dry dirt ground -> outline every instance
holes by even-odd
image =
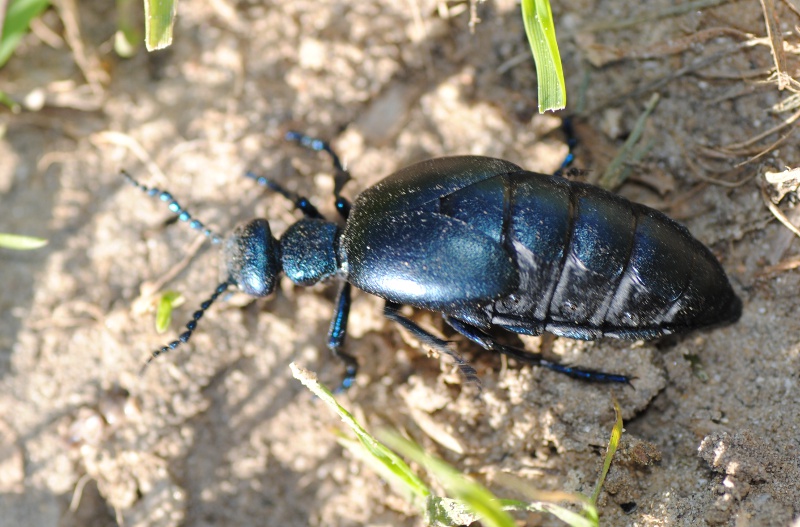
[[[124,183],[118,173],[124,167],[146,183],[169,188],[196,215],[223,234],[244,218],[267,217],[278,234],[298,216],[287,202],[241,176],[251,168],[303,193],[333,218],[331,170],[326,158],[283,142],[283,131],[296,127],[331,140],[353,173],[344,193],[351,197],[396,169],[421,159],[450,154],[481,154],[506,158],[534,171],[553,172],[566,152],[557,117],[537,115],[534,67],[529,57],[517,3],[495,0],[476,6],[481,21],[471,34],[467,4],[421,0],[181,2],[172,48],[123,60],[112,52],[116,13],[111,2],[64,0],[39,23],[0,74],[0,88],[26,107],[21,113],[0,110],[0,231],[45,237],[50,245],[31,252],[0,252],[0,524],[9,526],[420,525],[423,520],[374,473],[338,445],[332,430],[339,421],[292,378],[287,364],[295,360],[332,386],[342,377],[342,367],[324,347],[336,287],[296,288],[285,282],[273,297],[258,301],[237,295],[226,297],[207,314],[190,344],[137,374],[149,351],[167,342],[218,282],[218,255],[206,243],[195,253],[198,234],[174,222],[166,208]],[[646,151],[619,192],[662,210],[683,222],[719,256],[745,306],[739,324],[665,343],[578,342],[553,338],[526,339],[524,345],[568,362],[633,375],[635,390],[582,383],[492,355],[457,339],[484,382],[480,399],[448,360],[433,357],[380,315],[381,302],[364,294],[354,297],[349,348],[363,366],[354,387],[339,399],[371,429],[393,427],[505,496],[514,494],[496,484],[497,473],[509,472],[540,488],[592,493],[613,422],[612,393],[623,408],[626,433],[599,502],[602,525],[791,525],[800,514],[800,332],[797,270],[769,267],[797,259],[798,243],[767,209],[760,188],[763,172],[797,166],[800,155],[791,126],[757,139],[793,114],[770,111],[792,94],[766,81],[775,67],[759,2],[733,2],[654,19],[671,1],[567,0],[553,5],[578,137],[577,164],[590,180],[604,172],[654,92],[662,96],[643,133]],[[154,332],[153,298],[141,289],[162,279],[190,254],[196,254],[161,290],[178,289],[187,299],[166,336]],[[777,4],[777,29],[787,32],[784,61],[789,74],[796,70],[799,17],[788,0]],[[552,516],[518,516],[527,525],[555,525]],[[447,334],[436,317],[420,313],[414,320]],[[643,17],[627,27],[602,28],[603,21]],[[778,146],[755,160],[749,159],[782,138]]]

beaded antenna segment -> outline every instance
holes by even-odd
[[[130,184],[139,189],[149,196],[156,198],[163,202],[167,203],[169,210],[177,215],[179,220],[183,222],[188,222],[189,227],[201,233],[205,236],[210,239],[213,244],[217,244],[221,242],[221,238],[216,234],[205,226],[201,221],[192,218],[191,214],[178,203],[169,192],[161,190],[155,187],[149,187],[140,183],[124,170],[120,173]]]
[[[169,192],[142,184],[135,179],[127,172],[122,170],[121,175],[133,186],[139,189],[149,196],[158,199],[166,204],[170,211],[176,214],[181,222],[187,223],[189,227],[201,233],[214,244],[219,244],[222,238],[206,227],[201,221],[192,218],[191,214],[180,205]],[[212,295],[200,305],[200,309],[194,312],[191,319],[186,325],[187,330],[182,333],[177,339],[159,349],[155,349],[140,370],[140,375],[143,374],[148,365],[157,357],[172,350],[189,341],[199,321],[217,298],[227,290],[233,283],[229,280],[219,284]]]
[[[140,375],[143,374],[148,365],[159,356],[175,349],[181,345],[188,342],[197,326],[197,322],[202,318],[206,310],[208,310],[215,300],[228,289],[231,284],[229,280],[218,285],[213,294],[205,301],[200,305],[200,309],[194,312],[191,319],[186,325],[187,330],[180,335],[177,340],[171,342],[165,346],[152,352],[150,356],[143,365],[140,371]]]

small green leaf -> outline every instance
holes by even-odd
[[[173,29],[177,7],[177,0],[144,0],[145,12],[145,41],[147,50],[152,51],[168,47],[172,43],[173,35]]]
[[[556,38],[555,26],[552,16],[549,0],[521,0],[521,6],[524,25],[535,63],[537,74],[539,112],[563,109],[566,105],[566,89],[558,46]]]
[[[15,250],[28,250],[37,249],[47,245],[48,241],[45,239],[34,237],[11,234],[0,233],[0,247]]]
[[[161,295],[158,303],[156,315],[156,329],[157,333],[162,334],[168,330],[172,320],[172,313],[175,307],[176,307],[183,303],[183,297],[178,291],[167,291]]]
[[[690,364],[692,371],[697,378],[704,382],[709,382],[709,377],[704,368],[702,360],[699,355],[689,353],[684,355],[684,357]]]
[[[0,68],[6,63],[13,53],[21,39],[28,30],[31,21],[42,13],[50,4],[50,0],[11,0],[8,6],[0,36]]]
[[[21,105],[12,99],[9,95],[4,92],[0,91],[0,104],[4,105],[10,109],[12,113],[16,114],[21,112]]]

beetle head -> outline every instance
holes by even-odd
[[[266,219],[254,219],[238,226],[225,240],[223,252],[228,280],[233,284],[237,285],[242,292],[255,297],[263,297],[269,295],[274,289],[281,270],[280,256],[281,248],[280,243],[272,236],[269,224]]]

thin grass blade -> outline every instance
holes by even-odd
[[[145,12],[145,41],[147,50],[152,51],[168,47],[172,43],[173,35],[173,29],[177,7],[177,0],[144,0]]]
[[[540,114],[550,110],[560,110],[566,106],[566,89],[558,46],[556,38],[555,26],[552,16],[549,0],[521,0],[521,6],[524,25],[535,63],[537,75],[538,93],[538,105]]]
[[[31,250],[40,248],[47,245],[48,241],[45,239],[34,237],[11,234],[0,233],[0,248],[3,248],[17,250]]]

